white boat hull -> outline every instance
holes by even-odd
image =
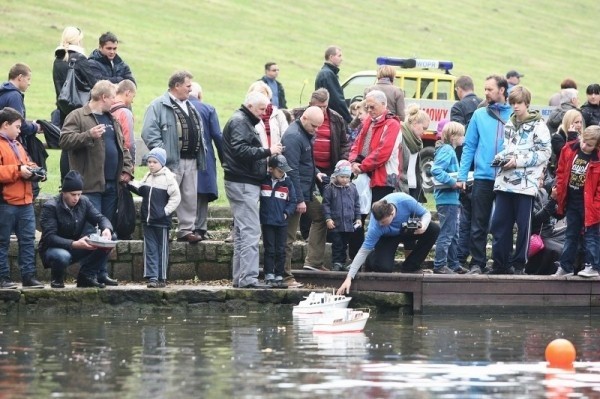
[[[314,323],[313,328],[313,333],[341,333],[362,332],[370,316],[370,312],[363,310],[345,309],[342,311],[338,310],[334,310],[325,315]]]

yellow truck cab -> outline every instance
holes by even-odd
[[[437,123],[441,120],[449,119],[451,107],[456,102],[455,91],[455,85],[456,77],[449,73],[454,64],[450,61],[444,61],[408,58],[378,57],[376,61],[378,65],[390,65],[398,67],[394,83],[405,92],[405,104],[418,103],[423,110],[429,114],[431,121],[428,130],[422,137],[424,148],[421,152],[421,167],[423,174],[423,188],[427,191],[432,191],[433,184],[429,173],[433,162]],[[342,85],[344,96],[348,104],[363,99],[364,89],[376,83],[377,70],[370,70],[357,72],[349,77]]]

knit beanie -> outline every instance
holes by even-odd
[[[161,166],[165,166],[167,157],[166,152],[163,148],[158,147],[154,147],[149,153],[148,152],[147,159],[151,157],[156,159],[161,165]]]
[[[336,164],[333,174],[332,172],[332,177],[343,176],[351,176],[351,164],[349,161],[345,160],[341,160]]]
[[[79,191],[83,190],[83,181],[81,176],[76,170],[71,170],[64,177],[61,189],[62,192],[68,192]]]

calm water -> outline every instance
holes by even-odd
[[[123,316],[45,317],[30,315],[3,315],[0,330],[0,398],[246,398],[600,398],[600,317],[581,314],[562,316],[516,316],[482,317],[453,315],[420,317],[372,314],[363,334],[312,335],[310,318],[294,319],[289,308],[264,313],[151,316],[137,319]],[[569,372],[548,369],[543,361],[545,346],[556,337],[569,338],[578,350],[575,371]]]

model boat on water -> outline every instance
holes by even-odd
[[[336,295],[332,293],[320,292],[311,292],[308,296],[297,305],[293,307],[293,314],[299,315],[300,314],[320,314],[332,309],[347,308],[351,298],[343,295]]]
[[[367,321],[370,316],[370,311],[367,309],[353,309],[348,308],[344,309],[334,309],[326,313],[313,324],[313,333],[338,333],[359,332],[363,331]]]

